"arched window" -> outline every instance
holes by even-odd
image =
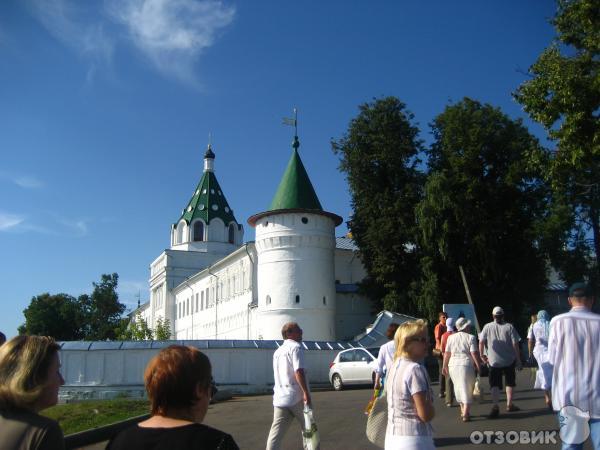
[[[193,234],[193,240],[196,241],[203,241],[204,239],[204,225],[202,221],[199,220],[194,223]]]
[[[176,234],[176,244],[180,244],[184,242],[185,222],[184,223],[183,221],[178,224]]]
[[[230,224],[229,226],[228,235],[228,242],[232,244],[234,244],[235,240],[235,233],[234,224]]]

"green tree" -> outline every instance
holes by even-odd
[[[129,318],[123,318],[120,322],[121,324],[116,335],[118,340],[134,340],[138,341],[145,340],[153,340],[153,332],[149,327],[146,320],[142,317],[139,311],[135,316],[134,320],[130,320]]]
[[[155,331],[154,329],[155,339],[160,341],[167,340],[171,339],[171,332],[170,323],[169,319],[164,319],[164,321],[162,317],[159,317],[156,322]]]
[[[125,309],[125,305],[119,302],[116,290],[118,283],[118,274],[114,273],[112,274],[103,274],[99,283],[93,283],[94,289],[91,295],[83,295],[79,297],[79,301],[83,304],[86,312],[86,334],[85,338],[91,340],[97,340],[116,339],[115,329],[118,328],[121,316]]]
[[[418,288],[422,303],[465,302],[466,298],[459,271],[460,264],[464,267],[479,317],[488,317],[494,304],[502,304],[512,317],[518,317],[524,305],[541,303],[546,283],[546,266],[543,252],[539,249],[538,238],[539,222],[543,220],[548,191],[535,172],[529,169],[528,162],[532,154],[541,152],[537,141],[518,120],[512,120],[495,107],[466,98],[460,102],[447,107],[432,123],[434,141],[427,151],[429,171],[423,199],[416,209],[418,225],[422,275]]]
[[[82,339],[84,335],[82,327],[84,319],[84,313],[80,305],[74,297],[66,294],[62,294],[50,295],[48,292],[43,294],[33,297],[29,305],[24,311],[25,323],[19,327],[19,333],[22,334],[50,336],[60,341],[77,340]]]
[[[418,137],[419,130],[413,121],[414,117],[397,97],[386,97],[360,105],[358,116],[351,120],[347,131],[341,139],[332,141],[332,149],[340,160],[340,168],[348,180],[353,210],[349,226],[372,284],[377,284],[378,288],[370,290],[384,292],[383,298],[378,298],[386,309],[412,314],[429,314],[429,305],[415,302],[412,289],[418,273],[418,259],[415,244],[415,224],[414,207],[421,199],[423,175],[417,168],[422,144]]]
[[[600,266],[596,258],[600,253],[600,151],[600,44],[600,6],[597,0],[559,0],[557,14],[551,22],[556,27],[557,37],[529,69],[530,78],[519,87],[514,96],[521,103],[528,114],[548,130],[550,138],[557,142],[557,151],[549,155],[546,175],[552,186],[556,196],[564,198],[570,217],[564,215],[555,221],[571,228],[557,231],[557,236],[562,235],[568,252],[562,252],[555,264],[564,265],[563,274],[566,279],[588,269],[577,267],[577,262],[593,261],[595,277],[600,277]],[[534,159],[534,163],[542,162]]]

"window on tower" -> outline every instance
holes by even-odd
[[[234,244],[235,238],[235,233],[234,224],[230,224],[229,226],[228,233],[228,239],[229,243]]]
[[[204,239],[204,225],[202,221],[199,220],[194,223],[193,233],[194,237],[193,241],[203,241]]]
[[[266,297],[266,302],[267,304],[271,304],[271,298],[268,294]]]
[[[297,295],[295,297],[295,303],[300,303],[300,297],[301,296]]]

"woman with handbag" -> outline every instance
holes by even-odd
[[[433,436],[433,430],[430,422],[434,418],[433,396],[427,371],[419,362],[428,354],[427,323],[422,319],[401,324],[395,334],[396,351],[394,360],[388,371],[386,388],[388,407],[388,421],[385,442],[385,450],[403,449],[426,450],[434,449]]]
[[[461,407],[461,419],[465,422],[470,421],[470,406],[473,401],[473,393],[476,379],[475,374],[475,369],[480,372],[480,361],[476,338],[468,332],[471,322],[463,317],[460,317],[455,324],[456,332],[450,336],[447,341],[444,357],[443,373],[447,376],[449,375],[452,380],[454,387],[455,398]]]

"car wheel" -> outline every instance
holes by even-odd
[[[332,383],[334,390],[339,391],[341,391],[343,388],[343,383],[340,375],[338,374],[334,374],[332,378]]]

